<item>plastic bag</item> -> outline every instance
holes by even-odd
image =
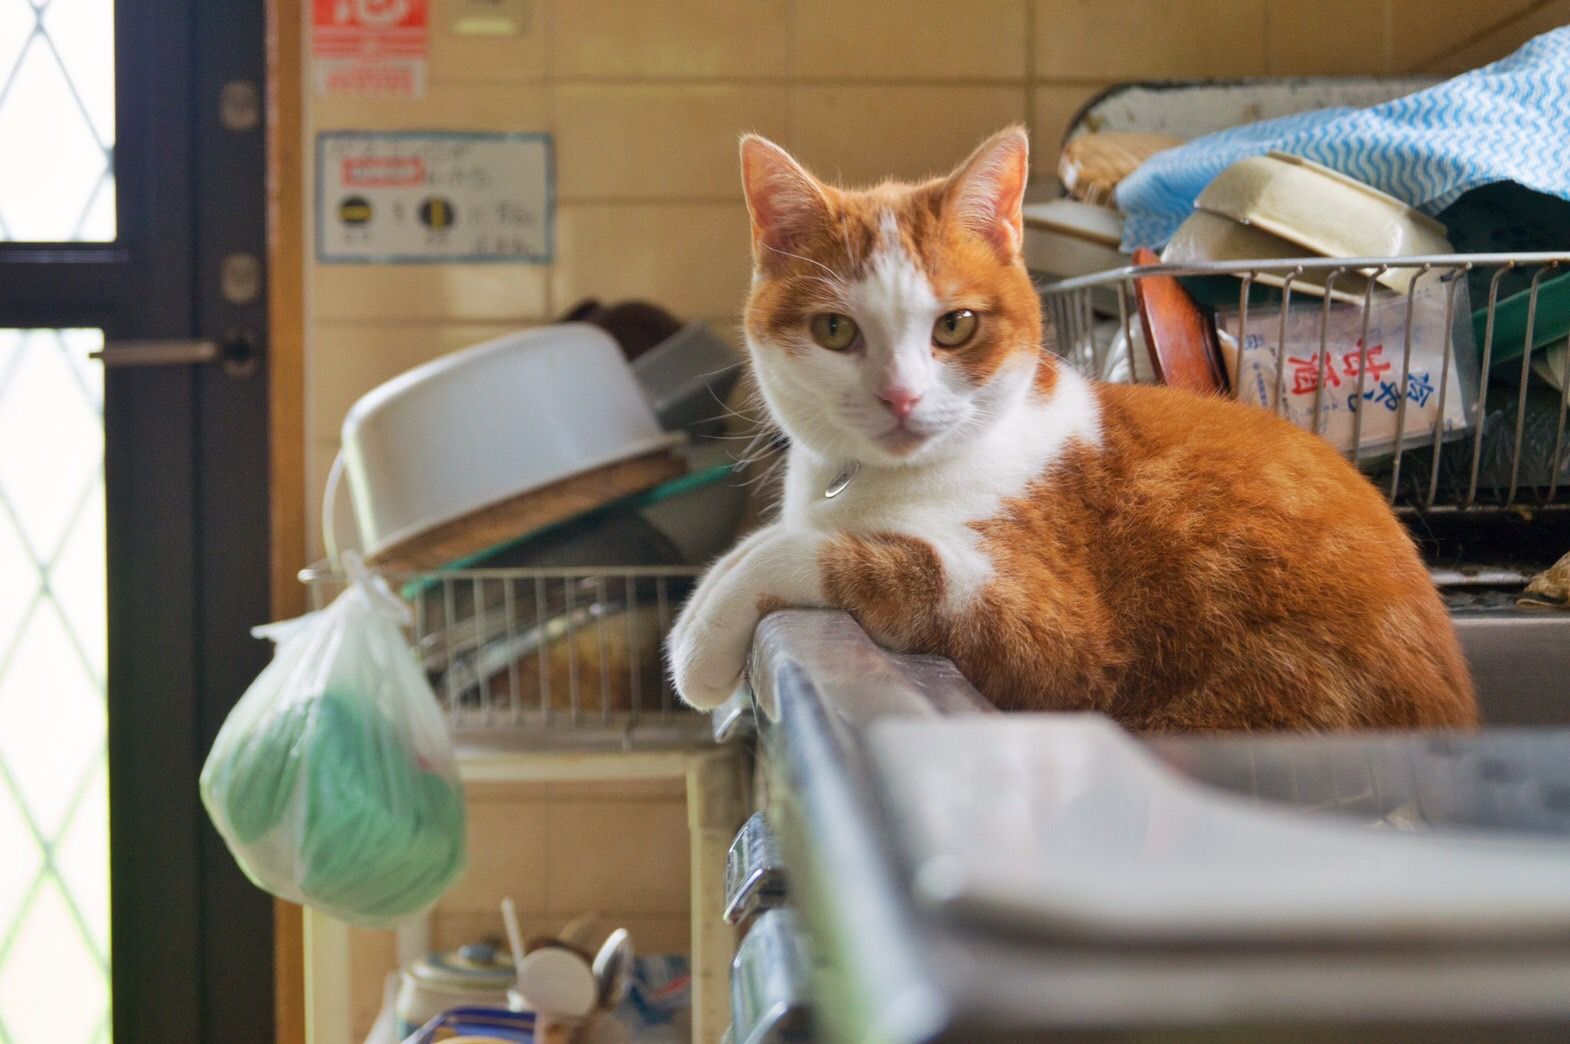
[[[277,642],[274,659],[246,691],[225,722],[204,765],[199,785],[206,809],[243,871],[262,889],[365,927],[384,927],[427,907],[460,875],[465,863],[465,806],[450,740],[435,698],[400,629],[409,611],[381,581],[346,553],[349,587],[326,608],[297,619],[257,628],[253,633]]]

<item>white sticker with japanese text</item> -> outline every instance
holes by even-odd
[[[385,132],[334,131],[317,136],[316,246],[318,259],[325,263],[394,263],[503,262],[549,264],[553,254],[554,216],[554,173],[551,137],[544,133]]]

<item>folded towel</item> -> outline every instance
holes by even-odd
[[[1163,246],[1191,212],[1194,200],[1215,175],[1239,159],[1276,150],[1314,160],[1374,186],[1429,213],[1437,213],[1469,189],[1501,180],[1570,200],[1570,30],[1569,26],[1544,33],[1502,60],[1411,95],[1365,109],[1338,108],[1303,113],[1221,131],[1155,155],[1119,185],[1115,198],[1126,216],[1122,249]]]

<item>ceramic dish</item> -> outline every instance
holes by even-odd
[[[1317,163],[1283,153],[1273,152],[1238,161],[1216,176],[1195,201],[1196,208],[1249,225],[1323,256],[1377,258],[1445,254],[1453,252],[1440,223],[1377,189]],[[1383,285],[1404,293],[1410,280],[1410,272],[1389,269],[1375,278]]]
[[[1197,209],[1174,234],[1161,256],[1164,262],[1177,263],[1307,258],[1322,256],[1259,227],[1240,223],[1228,217]],[[1357,272],[1343,272],[1336,279],[1330,292],[1333,299],[1357,303],[1362,302],[1368,279]],[[1329,272],[1309,270],[1298,274],[1292,281],[1292,292],[1323,298]],[[1284,286],[1286,277],[1282,273],[1262,272],[1255,276],[1255,282],[1278,288]]]
[[[1085,275],[1122,267],[1128,263],[1127,257],[1118,250],[1122,228],[1122,218],[1115,210],[1070,199],[1056,199],[1044,203],[1028,204],[1023,210],[1025,228],[1023,250],[1027,268],[1034,272],[1061,277]]]

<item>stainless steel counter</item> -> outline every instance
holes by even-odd
[[[1396,1040],[1563,1039],[1570,1035],[1570,935],[1542,934],[1487,942],[1275,943],[1107,941],[1070,933],[1056,937],[916,900],[907,847],[893,826],[887,782],[867,740],[880,722],[994,714],[946,660],[890,656],[875,647],[847,615],[833,612],[788,611],[769,616],[759,628],[751,667],[761,760],[768,783],[768,812],[786,867],[792,904],[808,938],[818,1035],[826,1040],[965,1041],[1045,1039],[1143,1039]],[[1457,619],[1469,652],[1486,672],[1485,714],[1537,724],[1570,721],[1570,615],[1540,618],[1514,631],[1498,613],[1478,623]],[[1156,744],[1162,758],[1199,779],[1215,764],[1209,783],[1226,786],[1245,740],[1207,739]],[[1458,755],[1495,764],[1509,733],[1446,739]],[[1570,732],[1537,731],[1530,737],[1536,756],[1570,770]],[[1398,762],[1432,737],[1378,738]],[[1506,670],[1530,673],[1542,690],[1522,695],[1499,676]],[[1254,794],[1258,800],[1292,803],[1291,788]],[[1346,867],[1346,888],[1358,888],[1358,867]],[[1211,759],[1206,744],[1232,753]]]

